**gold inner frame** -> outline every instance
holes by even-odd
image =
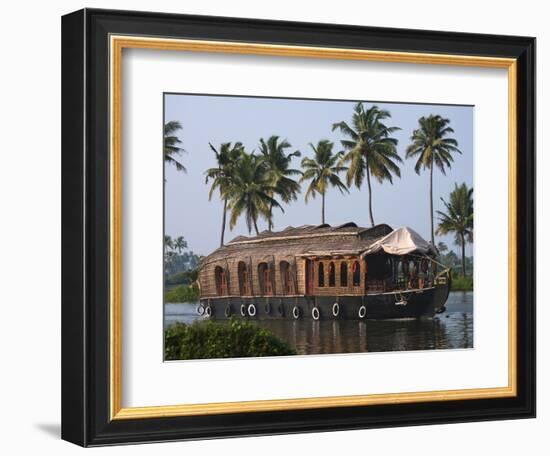
[[[477,56],[432,54],[265,44],[123,36],[111,35],[110,41],[110,255],[110,419],[125,419],[167,417],[229,413],[304,409],[420,402],[511,397],[517,395],[517,343],[516,334],[517,300],[516,276],[517,266],[517,197],[516,193],[517,171],[516,155],[517,85],[517,63],[516,59]],[[122,185],[121,104],[122,82],[121,76],[122,52],[126,48],[143,49],[279,56],[323,59],[356,60],[495,68],[507,69],[508,75],[508,260],[508,385],[503,387],[343,396],[285,399],[162,406],[134,407],[123,408],[121,403],[122,383],[121,361],[122,293],[122,258],[121,254],[122,216],[121,197]]]

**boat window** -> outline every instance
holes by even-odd
[[[334,262],[330,262],[329,265],[329,277],[328,281],[329,287],[334,287],[335,285],[335,266]]]
[[[238,273],[240,293],[242,295],[251,295],[249,270],[245,262],[242,261],[238,263]]]
[[[286,261],[280,261],[280,271],[282,288],[284,294],[293,294],[293,283],[291,275],[291,271],[290,264]]]
[[[347,287],[348,285],[348,267],[347,262],[342,262],[340,265],[340,286],[343,287]]]
[[[353,286],[360,286],[360,265],[358,261],[354,261],[352,269],[353,277]]]
[[[318,266],[318,287],[324,287],[325,282],[324,279],[324,265],[323,263],[319,263]]]
[[[262,295],[273,295],[273,287],[270,270],[267,263],[263,262],[258,265],[258,275],[259,279],[260,291]]]
[[[226,274],[224,269],[220,266],[216,266],[215,271],[215,278],[216,288],[217,294],[221,296],[226,295],[227,295],[228,286]]]

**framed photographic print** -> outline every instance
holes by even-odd
[[[62,437],[81,446],[534,417],[535,413],[535,38],[86,9],[62,17],[62,126],[63,168]]]

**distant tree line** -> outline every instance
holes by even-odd
[[[183,236],[179,236],[176,238],[172,238],[171,236],[165,235],[164,240],[164,268],[165,276],[173,275],[180,272],[187,272],[195,270],[199,263],[201,257],[197,255],[192,251],[186,251],[188,246]],[[186,282],[177,282],[181,284]]]
[[[468,256],[464,255],[462,259],[461,254],[449,249],[445,242],[438,242],[437,248],[439,252],[439,261],[453,272],[454,276],[473,276],[474,260],[473,256]]]

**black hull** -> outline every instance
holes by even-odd
[[[449,293],[449,285],[439,285],[437,287],[393,293],[368,294],[363,296],[283,297],[233,297],[209,299],[201,299],[201,305],[198,309],[199,313],[214,320],[225,320],[231,318],[257,319],[261,320],[268,319],[313,319],[318,316],[320,320],[344,319],[348,320],[371,319],[431,318],[443,308]]]

